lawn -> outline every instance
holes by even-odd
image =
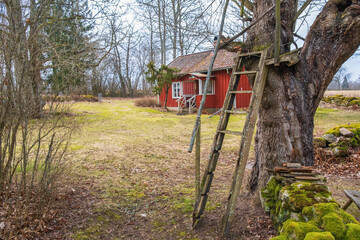
[[[177,115],[172,112],[163,112],[148,108],[135,107],[133,100],[106,100],[102,103],[92,103],[82,102],[73,104],[71,108],[72,116],[79,124],[79,128],[74,133],[69,149],[71,165],[66,186],[72,189],[83,204],[81,212],[70,221],[64,237],[78,239],[219,239],[221,218],[224,212],[239,141],[239,137],[233,136],[227,137],[224,142],[223,153],[220,157],[205,215],[206,220],[203,227],[195,231],[191,227],[191,217],[194,200],[194,155],[187,152],[191,133],[196,115]],[[322,133],[336,125],[358,122],[360,118],[360,111],[350,111],[326,109],[319,109],[315,118],[315,133]],[[219,116],[208,119],[205,114],[202,118],[202,166],[204,166],[216,128]],[[232,117],[228,130],[240,130],[245,118],[244,115]],[[257,239],[255,229],[245,229],[235,226],[232,231],[234,235],[254,232],[253,239]],[[261,213],[257,221],[268,221],[267,216]],[[242,212],[238,209],[236,220],[241,221]],[[335,184],[334,189],[341,193],[341,186]],[[339,192],[339,202],[345,201]],[[268,234],[274,233],[270,228]],[[269,237],[265,231],[262,235]],[[355,183],[349,187],[357,187]],[[254,155],[252,149],[251,159]],[[248,208],[253,208],[247,203]]]

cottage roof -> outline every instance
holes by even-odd
[[[211,61],[213,55],[213,51],[207,51],[183,56],[178,57],[172,62],[168,65],[169,67],[181,69],[180,74],[192,73],[197,72],[203,72],[207,71]],[[236,55],[236,52],[230,52],[224,49],[219,50],[213,66],[213,70],[232,68],[234,64],[234,59]]]

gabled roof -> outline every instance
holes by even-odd
[[[180,74],[192,73],[197,72],[205,72],[207,71],[213,56],[213,50],[209,51],[203,52],[182,56],[178,57],[172,62],[167,66],[174,68],[181,69]],[[237,52],[230,52],[224,49],[218,51],[213,67],[213,70],[217,70],[221,69],[232,68],[234,64],[234,59],[236,56]]]

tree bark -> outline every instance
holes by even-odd
[[[42,114],[42,108],[41,83],[42,82],[40,69],[42,65],[41,58],[41,49],[39,45],[39,30],[37,25],[39,24],[39,15],[35,0],[31,0],[30,3],[30,27],[28,43],[29,47],[30,67],[30,73],[29,75],[32,86],[33,99],[32,114],[33,118],[40,118]]]
[[[266,85],[259,113],[255,143],[256,160],[250,181],[250,187],[252,191],[265,185],[269,177],[269,172],[264,168],[272,168],[287,162],[296,162],[305,165],[312,165],[314,161],[313,134],[315,112],[324,93],[334,75],[344,62],[356,51],[360,44],[360,6],[351,2],[331,0],[325,6],[316,19],[306,37],[303,47],[300,52],[300,60],[296,65],[289,67],[283,64],[278,67],[270,66]],[[282,21],[281,38],[281,53],[289,51],[292,40],[292,29],[295,12],[296,0],[284,0],[281,4],[281,17]],[[262,45],[270,46],[272,51],[275,22],[274,15],[269,15],[249,34],[248,41],[250,47]],[[256,1],[254,12],[254,19],[273,5],[271,0]]]

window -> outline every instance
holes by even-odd
[[[172,98],[180,98],[181,94],[181,87],[180,82],[175,82],[173,83],[172,84]]]
[[[215,82],[214,80],[210,80],[208,89],[207,94],[212,95],[210,94],[215,94]],[[205,86],[205,81],[199,80],[200,82],[200,94],[203,94],[203,90]]]

